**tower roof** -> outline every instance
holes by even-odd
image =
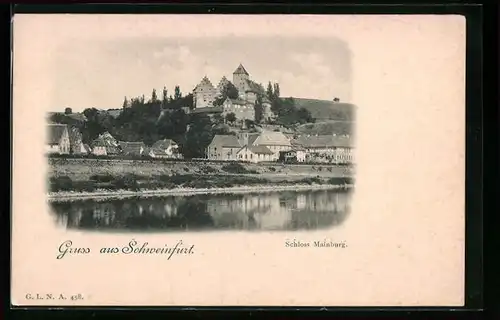
[[[249,75],[247,71],[245,69],[241,63],[240,64],[237,69],[232,73],[235,74],[242,74]]]

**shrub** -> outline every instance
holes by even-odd
[[[49,185],[49,190],[54,192],[59,191],[69,191],[73,190],[73,182],[70,177],[66,176],[62,176],[58,177],[54,177],[50,178]]]
[[[99,174],[95,175],[92,175],[90,178],[90,180],[93,180],[97,182],[108,183],[106,182],[111,182],[115,179],[112,175],[108,174]]]
[[[113,185],[118,189],[131,190],[135,191],[139,190],[139,185],[136,176],[132,174],[128,174],[121,177],[116,178],[113,182]]]

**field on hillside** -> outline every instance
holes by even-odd
[[[297,108],[305,108],[311,113],[312,117],[320,121],[323,120],[330,120],[355,121],[355,116],[356,108],[353,104],[340,102],[336,102],[325,100],[312,99],[298,98],[294,98],[295,104]]]
[[[332,134],[341,135],[347,134],[348,135],[354,135],[354,129],[355,123],[348,121],[342,121],[329,120],[313,123],[309,123],[298,126],[296,130],[299,134],[314,135],[328,135]]]

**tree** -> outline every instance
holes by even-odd
[[[72,109],[68,107],[66,108],[65,109],[64,113],[67,114],[72,114]]]
[[[124,100],[122,105],[122,109],[123,107],[124,109],[128,107],[129,107],[129,102],[126,96],[125,95]]]
[[[181,145],[181,151],[185,158],[205,157],[205,150],[212,140],[214,135],[212,128],[212,123],[210,119],[207,115],[199,114],[191,116],[191,124],[186,134],[186,140],[184,145]]]
[[[166,86],[164,86],[162,93],[162,107],[165,108],[165,107],[168,103],[168,92]]]
[[[225,117],[227,122],[234,123],[237,119],[235,113],[232,112],[225,115],[227,116]]]
[[[218,98],[217,97],[213,103],[214,106],[221,106],[227,98],[233,99],[237,99],[239,97],[239,93],[237,88],[230,82],[227,82],[222,91],[222,93]]]
[[[224,93],[228,98],[232,99],[236,99],[239,97],[239,93],[237,88],[230,82],[229,82],[225,85],[224,89]]]
[[[307,123],[314,122],[314,120],[311,114],[308,110],[304,108],[301,108],[297,110],[297,115],[300,123]]]
[[[153,89],[152,92],[151,98],[151,102],[155,103],[158,102],[158,98],[157,96],[156,89]]]
[[[274,95],[273,91],[273,87],[271,83],[271,81],[269,81],[268,84],[266,92],[267,96],[271,99],[272,99]]]
[[[264,110],[262,103],[262,96],[260,95],[258,95],[256,100],[254,108],[255,112],[255,121],[256,123],[260,123],[263,119],[264,115],[263,116]]]
[[[274,91],[273,93],[275,98],[279,98],[280,96],[280,88],[278,83],[275,83],[274,86]]]
[[[182,94],[180,90],[180,88],[177,84],[177,86],[175,86],[175,90],[174,97],[175,100],[180,99],[182,96]]]

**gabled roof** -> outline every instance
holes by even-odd
[[[272,132],[266,131],[268,132],[262,132],[259,136],[254,142],[253,144],[256,145],[263,145],[267,146],[268,145],[291,146],[290,140],[282,133],[280,132]]]
[[[248,140],[248,145],[253,145],[256,139],[259,137],[260,133],[251,133],[250,135],[249,133]]]
[[[193,90],[195,92],[201,86],[207,85],[210,89],[215,89],[213,85],[210,80],[209,80],[207,76],[204,76],[200,82]]]
[[[249,75],[247,71],[245,69],[241,63],[240,64],[237,68],[233,73],[234,74],[242,74]]]
[[[230,83],[230,82],[224,75],[219,82],[219,84],[217,86],[217,90],[222,91],[225,87],[226,85]]]
[[[143,152],[146,146],[143,142],[128,142],[120,141],[119,144],[124,154],[140,154],[142,148]]]
[[[211,144],[215,144],[220,145],[223,147],[232,148],[240,148],[241,146],[239,142],[237,137],[233,135],[215,135],[211,143]]]
[[[248,80],[246,80],[248,87],[246,90],[246,92],[252,92],[257,93],[264,94],[265,92],[264,88],[259,84],[251,80],[246,79]]]
[[[272,155],[273,153],[268,147],[259,145],[260,146],[250,146],[248,149],[252,152],[256,154],[268,154]]]
[[[87,144],[83,144],[83,146],[84,150],[88,153],[91,153],[92,151],[89,145]]]
[[[306,148],[311,148],[332,147],[353,147],[353,142],[351,137],[347,136],[322,135],[321,135],[316,136],[302,136],[297,139],[297,143],[302,146]]]
[[[155,151],[167,149],[171,146],[177,146],[177,143],[171,139],[162,139],[164,140],[159,140],[154,143],[151,148],[151,149]]]
[[[67,125],[61,124],[49,124],[48,126],[48,130],[49,130],[47,139],[48,139],[47,143],[51,145],[59,144],[62,137],[65,131],[68,132],[67,129]]]

